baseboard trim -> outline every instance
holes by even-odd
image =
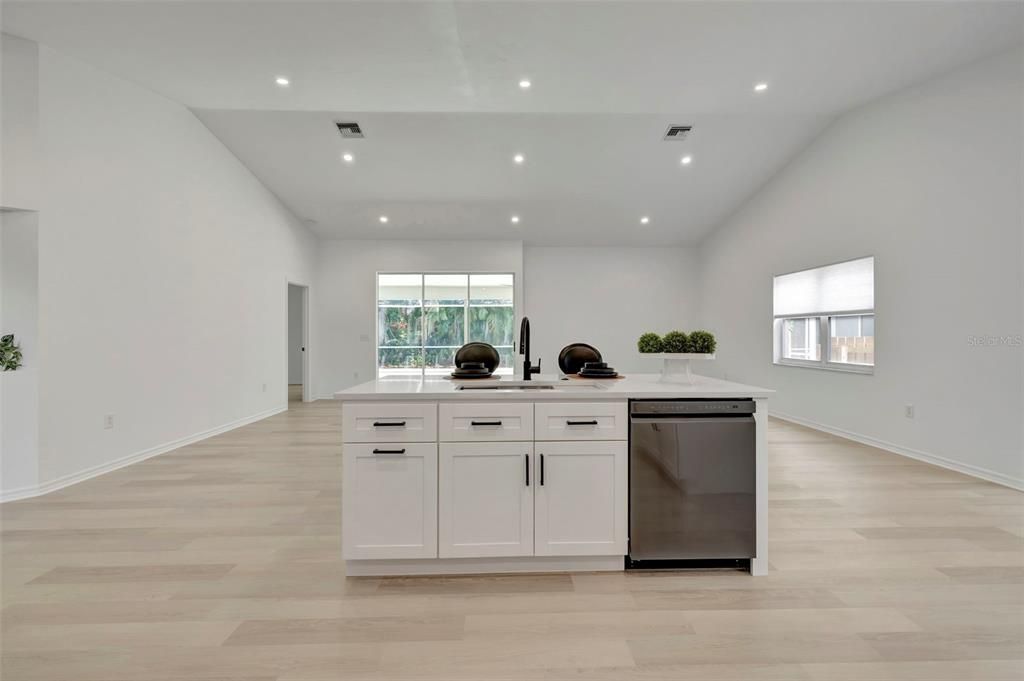
[[[286,411],[287,405],[254,414],[207,430],[135,453],[110,462],[102,464],[37,485],[24,487],[0,493],[0,503],[36,497],[70,486],[182,447],[238,428]]]
[[[533,557],[421,559],[363,559],[346,561],[346,575],[351,576],[465,575],[527,573],[579,572],[624,571],[624,556],[610,556]]]
[[[880,449],[902,456],[1011,488],[1020,491],[1024,491],[1024,479],[1020,479],[981,467],[966,464],[922,451],[906,447],[814,421],[772,410],[769,416]]]

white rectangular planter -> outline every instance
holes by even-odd
[[[657,357],[663,359],[660,382],[672,382],[694,384],[690,363],[693,360],[715,360],[715,353],[639,353],[643,357]]]

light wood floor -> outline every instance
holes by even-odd
[[[596,574],[454,578],[345,579],[340,558],[340,409],[336,403],[299,404],[280,415],[53,494],[0,507],[2,526],[2,644],[4,681],[304,681],[334,679],[718,680],[1004,680],[1024,678],[1024,494],[777,421],[770,426],[770,575],[759,579],[733,572]]]

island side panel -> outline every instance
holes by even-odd
[[[750,573],[754,576],[763,576],[768,574],[768,539],[767,535],[768,491],[767,477],[768,473],[767,452],[768,400],[764,398],[755,399],[756,408],[755,417],[755,504],[756,557],[751,561]]]

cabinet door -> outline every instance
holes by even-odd
[[[379,443],[375,444],[343,444],[343,487],[342,510],[343,532],[343,558],[354,559],[437,558],[437,444]]]
[[[528,442],[444,443],[440,444],[439,483],[439,556],[443,558],[456,557],[493,557],[533,555],[533,493],[534,477],[533,444]]]
[[[535,554],[549,556],[595,555],[625,555],[627,551],[628,486],[627,481],[627,443],[623,441],[603,441],[567,442],[537,443],[535,521]]]

